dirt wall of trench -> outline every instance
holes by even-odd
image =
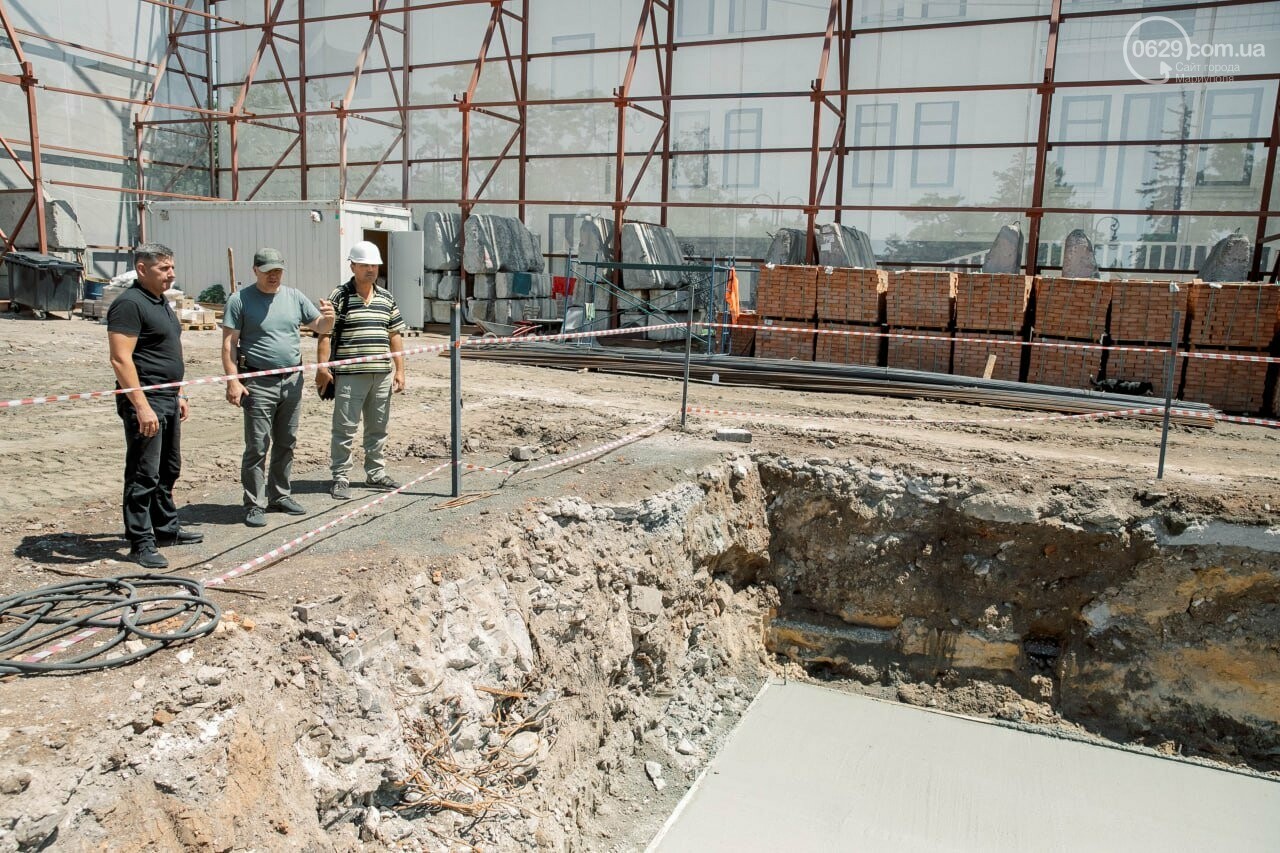
[[[1216,537],[1178,537],[1190,528],[1212,529],[1212,520],[1190,517],[1175,493],[1100,481],[1055,482],[1028,474],[1021,483],[996,485],[959,472],[880,468],[847,462],[768,460],[759,465],[769,507],[772,558],[763,579],[777,587],[781,606],[766,638],[771,649],[819,673],[899,686],[898,698],[933,705],[939,697],[929,686],[949,687],[976,682],[1008,688],[1027,700],[1002,709],[1012,719],[1068,721],[1106,737],[1280,771],[1280,553],[1265,548],[1280,542],[1276,529],[1228,530]],[[1262,549],[1236,543],[1253,538]]]

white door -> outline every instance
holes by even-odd
[[[388,286],[400,309],[403,319],[411,329],[422,329],[425,323],[424,262],[424,234],[420,230],[388,233],[389,244],[387,276]]]

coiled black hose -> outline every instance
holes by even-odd
[[[212,633],[220,619],[220,608],[204,595],[203,583],[182,577],[146,574],[117,576],[58,584],[0,599],[0,675],[88,671],[118,666],[138,660],[167,645]],[[143,648],[134,650],[117,648],[134,639],[145,643]]]

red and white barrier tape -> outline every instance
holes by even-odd
[[[319,368],[372,362],[430,352],[439,352],[449,349],[449,344],[437,344],[407,349],[398,354],[365,356],[236,374],[203,377],[196,379],[127,388],[70,394],[16,399],[0,402],[0,409],[57,402],[105,398],[140,391],[178,389],[190,386],[224,383],[234,379],[243,379],[310,371]]]
[[[140,391],[178,389],[191,386],[224,383],[234,379],[238,380],[310,371],[320,368],[365,363],[426,353],[447,351],[451,345],[446,343],[409,348],[395,354],[363,356],[295,366],[234,374],[210,376],[195,379],[127,388],[14,399],[0,402],[0,409],[52,403],[105,398]],[[459,346],[485,346],[498,344],[573,340],[590,337],[600,337],[635,333],[637,329],[629,328],[548,335],[538,335],[483,338],[468,338],[459,342]],[[644,331],[677,328],[683,328],[686,324],[675,323],[645,327]]]
[[[1241,416],[1236,416],[1217,413],[1211,413],[1173,408],[1170,413],[1185,417],[1221,421],[1274,428],[1280,428],[1280,420]]]
[[[1065,349],[1098,350],[1120,352],[1167,354],[1169,350],[1168,346],[1160,347],[1063,342],[1040,340],[1031,341],[905,333],[901,332],[859,331],[844,329],[828,329],[773,325],[755,325],[720,323],[697,323],[696,326],[734,329],[797,332],[824,335],[963,342],[992,344],[1002,346],[1026,346]],[[1179,357],[1270,363],[1280,363],[1280,358],[1268,356],[1256,356],[1233,353],[1179,350]]]

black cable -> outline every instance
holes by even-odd
[[[183,577],[145,574],[73,581],[0,598],[0,675],[88,671],[118,666],[138,660],[165,646],[211,633],[220,621],[220,608],[204,595],[203,583]],[[70,639],[86,630],[94,634],[38,660],[31,659],[66,639]],[[108,656],[111,651],[132,639],[145,643],[141,650]]]

